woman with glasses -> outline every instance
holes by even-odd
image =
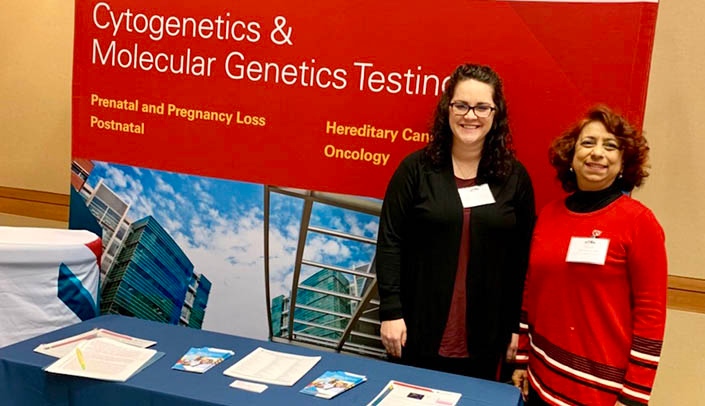
[[[388,185],[381,214],[376,259],[380,301],[381,337],[389,356],[410,365],[488,379],[497,379],[499,366],[504,357],[513,358],[517,347],[521,296],[535,214],[533,189],[528,173],[513,153],[501,78],[488,66],[466,64],[459,66],[451,76],[436,109],[429,145],[407,156],[398,167]]]
[[[645,138],[622,117],[606,107],[598,107],[589,111],[579,123],[554,141],[550,149],[550,160],[565,191],[573,194],[547,205],[540,213],[534,234],[525,289],[518,362],[524,365],[514,372],[513,381],[530,398],[529,405],[648,405],[661,350],[666,316],[667,266],[664,233],[653,213],[645,206],[624,193],[640,186],[648,174],[646,170],[648,147]]]

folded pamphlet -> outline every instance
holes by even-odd
[[[334,397],[366,381],[366,376],[355,374],[343,371],[327,371],[303,388],[300,392],[318,397],[329,399]]]
[[[234,355],[234,351],[210,347],[191,347],[172,367],[172,369],[198,373],[204,373],[216,365]]]

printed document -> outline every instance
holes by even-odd
[[[449,392],[428,388],[418,386],[392,380],[381,391],[367,406],[428,406],[432,405],[455,406],[463,395],[461,393]]]
[[[145,349],[126,344],[112,339],[102,337],[81,341],[75,348],[46,368],[46,372],[112,381],[125,381],[138,372],[158,359],[164,354],[152,349]]]
[[[96,328],[87,332],[60,340],[46,344],[41,344],[34,349],[34,351],[40,353],[58,358],[62,357],[69,353],[82,341],[100,337],[105,337],[138,347],[143,348],[147,348],[155,344],[155,341],[146,340],[114,332],[109,330]]]
[[[224,371],[225,375],[237,378],[280,385],[292,386],[312,368],[321,358],[320,356],[303,356],[273,351],[259,347],[233,365]]]

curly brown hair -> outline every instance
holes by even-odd
[[[493,87],[493,101],[496,107],[495,114],[491,129],[485,138],[478,170],[478,178],[486,181],[504,178],[510,173],[514,154],[508,120],[507,108],[503,90],[502,80],[497,73],[488,66],[472,64],[464,64],[457,67],[448,80],[445,88],[436,108],[430,132],[430,141],[425,150],[425,155],[435,167],[441,167],[450,164],[453,136],[449,121],[449,104],[453,97],[457,85],[462,81],[472,79],[488,84]]]
[[[571,171],[576,144],[580,134],[585,126],[591,122],[601,122],[609,133],[613,134],[618,139],[623,155],[623,169],[620,177],[615,180],[623,191],[631,191],[636,187],[640,187],[648,175],[648,155],[649,147],[646,139],[641,132],[636,129],[623,117],[604,105],[599,105],[590,109],[583,118],[567,131],[553,141],[549,149],[549,161],[556,170],[558,179],[561,183],[564,190],[570,193],[578,190],[575,172]]]

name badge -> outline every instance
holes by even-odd
[[[468,208],[495,203],[495,200],[487,183],[470,187],[460,188],[458,190],[464,208]]]
[[[579,263],[584,263],[600,265],[604,265],[605,263],[610,240],[603,238],[590,238],[572,237],[568,249],[566,257],[566,262]]]

